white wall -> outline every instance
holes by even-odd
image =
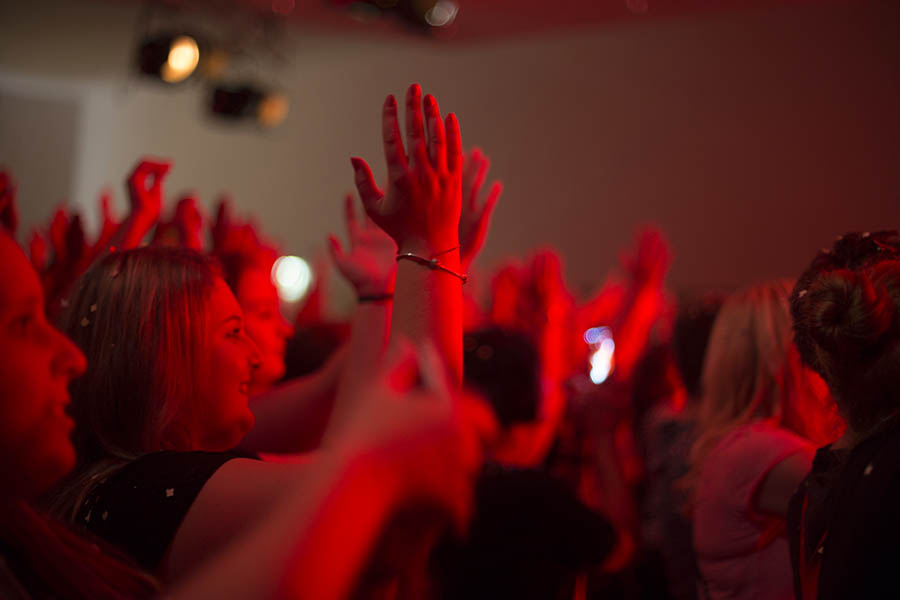
[[[896,2],[803,5],[614,24],[572,32],[470,44],[439,45],[416,39],[361,37],[298,29],[287,44],[288,64],[267,69],[267,78],[288,88],[293,109],[284,127],[270,133],[224,127],[203,116],[203,88],[189,85],[174,91],[136,80],[128,74],[138,3],[57,2],[0,3],[0,86],[21,77],[78,85],[80,107],[79,157],[73,162],[72,197],[79,204],[91,204],[102,185],[117,184],[120,203],[125,203],[120,182],[138,156],[149,154],[174,158],[169,191],[196,189],[208,204],[219,191],[231,190],[240,208],[251,213],[291,251],[309,253],[320,246],[326,232],[340,229],[340,197],[353,186],[348,156],[363,155],[380,174],[379,109],[385,93],[402,94],[408,82],[417,81],[460,117],[465,145],[480,145],[493,158],[493,173],[507,184],[481,263],[482,267],[539,245],[556,245],[565,255],[570,282],[581,291],[600,278],[638,224],[655,220],[667,233],[677,254],[670,281],[677,286],[738,285],[769,277],[796,275],[817,249],[840,232],[900,226],[900,34],[900,8]]]

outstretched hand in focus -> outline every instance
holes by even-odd
[[[351,158],[355,174],[355,182],[367,214],[394,239],[401,253],[411,252],[418,255],[430,257],[458,247],[461,198],[462,158],[460,130],[456,116],[451,113],[443,121],[436,101],[432,95],[425,95],[423,117],[421,87],[413,83],[406,94],[406,149],[401,137],[396,99],[390,94],[384,102],[382,115],[382,134],[389,181],[384,192],[377,186],[369,165],[360,158]]]

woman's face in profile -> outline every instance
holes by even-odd
[[[243,313],[233,294],[221,278],[217,278],[209,297],[207,310],[204,316],[206,337],[195,374],[197,395],[192,401],[191,410],[183,416],[182,426],[190,432],[194,448],[199,450],[218,451],[230,449],[237,445],[254,424],[254,417],[248,406],[249,391],[254,370],[259,366],[260,360],[256,344],[247,336]]]
[[[293,333],[293,326],[281,315],[277,290],[267,271],[259,268],[250,268],[243,273],[237,285],[236,296],[245,316],[245,325],[248,336],[256,343],[260,354],[260,367],[254,372],[253,381],[254,391],[259,391],[275,383],[284,376],[285,368],[284,360],[287,340]]]
[[[70,438],[73,422],[65,412],[69,401],[68,383],[85,371],[86,363],[83,355],[70,340],[50,325],[45,316],[42,289],[34,271],[17,244],[7,235],[0,234],[0,368],[0,477],[4,484],[1,494],[16,498],[29,498],[41,493],[74,467],[75,455]]]

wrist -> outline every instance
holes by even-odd
[[[393,296],[395,284],[395,276],[387,281],[372,281],[362,282],[358,285],[354,287],[358,298],[378,296]]]
[[[452,255],[458,257],[459,253],[458,249],[459,245],[458,238],[454,236],[446,236],[441,238],[427,239],[415,237],[408,238],[398,245],[398,254],[410,253],[418,255],[429,259],[438,255],[445,260],[449,259]]]

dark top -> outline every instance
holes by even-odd
[[[458,598],[472,599],[481,598],[552,599],[561,595],[571,598],[571,588],[576,573],[603,560],[612,549],[616,538],[614,529],[604,517],[584,506],[567,487],[542,471],[535,469],[511,469],[489,464],[476,482],[475,509],[467,540],[461,544],[446,541],[437,548],[432,558],[432,567],[440,597],[446,600]]]
[[[135,559],[141,567],[150,572],[157,570],[183,519],[204,485],[223,464],[234,458],[259,458],[240,451],[218,452],[193,451],[189,452],[161,451],[140,457],[120,469],[94,488],[82,505],[76,517],[76,523],[83,526],[95,535],[120,548]]]
[[[806,564],[820,565],[817,599],[822,600],[853,598],[900,598],[900,580],[896,574],[900,562],[900,426],[896,425],[862,442],[850,451],[834,451],[828,445],[817,452],[810,474],[803,481],[791,501],[788,514],[788,531],[796,597],[801,598],[800,577],[801,551]],[[801,525],[806,538],[801,545]]]

